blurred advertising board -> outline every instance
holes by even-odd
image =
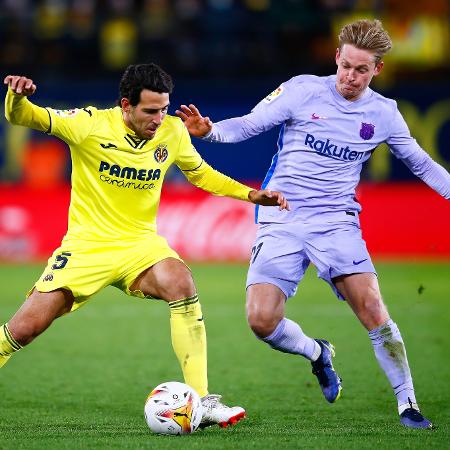
[[[188,185],[175,183],[166,185],[159,209],[158,222],[158,232],[167,238],[170,244],[185,259],[191,261],[246,261],[256,232],[253,206],[249,203],[221,197],[215,197]],[[22,262],[47,259],[59,245],[67,226],[67,211],[70,200],[70,187],[65,184],[46,189],[31,189],[18,184],[0,185],[0,261]]]
[[[409,182],[405,183],[363,183],[358,190],[358,196],[363,206],[361,219],[364,237],[374,258],[412,259],[450,259],[450,202],[442,198],[422,183]],[[171,245],[186,261],[219,261],[244,262],[248,260],[256,231],[253,205],[245,202],[210,195],[190,186],[179,183],[166,183],[161,202],[158,221],[159,233],[166,237]],[[47,259],[59,244],[67,225],[67,210],[70,199],[70,187],[65,184],[46,189],[32,189],[18,184],[0,185],[0,262],[24,262]]]

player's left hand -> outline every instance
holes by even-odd
[[[203,117],[198,109],[194,104],[190,104],[189,106],[185,105],[181,105],[180,110],[176,110],[174,113],[182,119],[190,135],[201,138],[210,132],[213,124],[209,117]]]
[[[265,206],[279,206],[279,210],[290,210],[289,204],[287,200],[281,192],[276,191],[272,191],[265,189],[260,190],[252,190],[248,195],[249,200],[253,203]]]

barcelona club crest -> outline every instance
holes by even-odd
[[[154,152],[154,157],[156,161],[157,162],[161,164],[162,163],[166,160],[168,156],[168,152],[167,147],[165,144],[159,144],[156,148]]]
[[[361,123],[360,133],[359,131],[359,133],[361,138],[365,140],[370,140],[374,135],[374,133],[375,125],[368,123]]]

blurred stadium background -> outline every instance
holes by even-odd
[[[1,0],[0,5],[0,67],[3,74],[24,74],[34,79],[39,88],[32,101],[62,109],[90,105],[109,107],[115,103],[120,75],[129,63],[156,62],[169,72],[175,80],[175,91],[171,98],[171,113],[182,103],[194,102],[203,113],[216,120],[245,113],[283,81],[303,72],[325,75],[335,72],[334,57],[337,34],[342,24],[359,17],[380,18],[393,38],[395,48],[386,59],[386,69],[373,85],[376,90],[397,100],[414,136],[433,158],[450,170],[450,61],[448,54],[450,35],[448,0],[283,0],[40,0]],[[11,127],[2,116],[0,120],[0,261],[33,261],[46,258],[58,244],[65,230],[69,198],[70,156],[66,146],[54,138],[19,127]],[[358,194],[364,209],[362,216],[365,237],[372,254],[379,258],[428,259],[450,259],[450,208],[448,203],[411,175],[407,168],[393,157],[386,148],[379,148],[365,169]],[[252,206],[226,199],[212,198],[187,186],[179,172],[174,169],[164,193],[159,221],[160,231],[187,260],[243,261],[247,259],[255,231]],[[207,161],[225,173],[256,186],[260,184],[275,152],[277,129],[241,144],[222,146],[193,141]]]
[[[299,321],[306,332],[332,340],[338,348],[337,366],[345,382],[344,398],[331,408],[324,402],[307,365],[261,345],[247,328],[243,309],[246,266],[255,231],[251,204],[209,196],[189,186],[175,168],[164,190],[159,219],[160,231],[187,261],[208,261],[191,265],[207,319],[211,390],[226,394],[226,402],[245,405],[250,417],[233,430],[211,429],[194,435],[190,441],[150,437],[142,416],[143,401],[151,388],[162,381],[182,378],[171,351],[165,304],[132,299],[111,288],[103,290],[87,308],[60,321],[1,370],[0,448],[26,449],[145,448],[259,449],[326,448],[364,449],[383,448],[448,449],[450,419],[448,382],[450,375],[448,360],[449,334],[450,203],[420,182],[385,148],[379,148],[365,169],[358,195],[363,206],[363,230],[382,282],[383,294],[407,341],[408,353],[423,410],[439,426],[437,432],[422,434],[399,429],[392,393],[374,359],[366,335],[349,310],[336,301],[329,288],[308,271],[295,300],[288,303],[288,316]],[[380,17],[396,44],[373,88],[396,99],[414,135],[434,159],[450,170],[450,33],[448,0],[44,0],[0,0],[0,65],[2,74],[26,74],[39,85],[34,102],[63,109],[87,105],[114,106],[120,74],[129,63],[157,62],[175,78],[175,91],[171,98],[171,114],[182,103],[193,102],[214,120],[244,114],[283,81],[300,73],[333,74],[336,36],[342,24],[360,17]],[[0,283],[2,290],[0,324],[9,319],[65,232],[70,192],[70,156],[66,146],[54,138],[19,127],[11,127],[0,114]],[[219,146],[193,140],[207,161],[222,171],[258,187],[276,150],[277,129],[237,145]],[[226,260],[243,264],[221,264]]]

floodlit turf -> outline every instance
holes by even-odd
[[[306,333],[331,340],[336,346],[335,366],[343,379],[344,390],[341,399],[332,406],[325,401],[306,360],[274,351],[255,339],[245,322],[244,295],[245,267],[229,265],[193,266],[208,331],[210,391],[223,394],[227,404],[240,404],[247,409],[249,418],[230,429],[211,428],[185,437],[154,436],[150,433],[143,416],[144,399],[153,386],[165,381],[182,379],[170,342],[167,307],[161,302],[132,299],[112,288],[107,288],[76,313],[58,320],[43,335],[13,358],[0,372],[0,449],[183,449],[380,449],[449,449],[450,385],[450,264],[377,264],[383,293],[393,318],[398,323],[406,343],[418,397],[424,414],[439,426],[435,431],[408,430],[400,426],[396,412],[396,404],[387,381],[376,363],[368,337],[345,304],[336,300],[325,283],[317,279],[313,270],[308,271],[296,297],[287,304],[288,316],[300,322]],[[6,321],[17,308],[29,286],[40,273],[43,266],[0,266],[0,323]]]

